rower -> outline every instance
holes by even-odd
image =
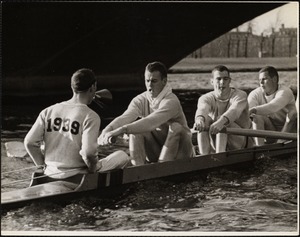
[[[266,130],[286,132],[293,133],[297,133],[297,110],[295,102],[295,98],[293,94],[291,89],[285,86],[279,85],[279,75],[276,69],[272,66],[268,66],[263,68],[259,72],[259,81],[260,87],[256,88],[255,90],[251,91],[248,97],[249,107],[249,112],[253,122],[253,129],[258,130]],[[257,146],[262,145],[266,143],[272,143],[278,141],[282,141],[282,139],[279,140],[275,139],[267,139],[255,137],[255,142]]]
[[[145,81],[146,91],[133,98],[128,108],[123,114],[112,121],[102,132],[98,140],[99,145],[108,145],[111,137],[116,137],[122,134],[129,134],[129,146],[131,161],[132,165],[141,165],[147,162],[161,162],[184,158],[193,156],[193,150],[191,138],[191,133],[189,128],[179,100],[176,95],[172,92],[172,89],[167,80],[167,70],[164,64],[160,62],[152,62],[147,65],[145,71]]]
[[[119,151],[103,159],[98,162],[97,153],[97,140],[100,128],[100,116],[87,106],[93,101],[97,87],[97,83],[96,78],[92,70],[83,68],[77,71],[72,75],[71,84],[73,95],[71,99],[50,106],[41,111],[37,119],[28,133],[25,138],[24,143],[26,149],[36,166],[45,166],[44,173],[53,179],[64,179],[75,175],[89,172],[93,173],[97,170],[101,171],[109,169],[123,168],[128,161],[128,156],[123,152]],[[44,144],[45,150],[41,149]]]
[[[202,155],[229,150],[239,149],[252,146],[251,138],[249,139],[245,136],[229,135],[225,133],[219,133],[224,127],[241,128],[249,129],[251,126],[251,122],[248,111],[247,95],[244,91],[231,87],[230,86],[231,80],[228,68],[222,65],[217,65],[212,71],[211,83],[215,89],[213,91],[201,96],[198,101],[197,112],[196,110],[195,118],[194,129],[198,131],[197,139],[200,153]]]

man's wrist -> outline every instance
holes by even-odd
[[[251,108],[251,114],[257,114],[257,109],[258,108],[255,107]]]
[[[224,124],[224,125],[228,125],[229,124],[229,120],[226,116],[222,116],[221,118]]]
[[[198,115],[200,116],[197,116],[196,120],[197,122],[200,121],[198,122],[202,121],[205,122],[205,117],[203,115]]]
[[[114,130],[112,126],[108,125],[103,131],[105,132],[109,132],[113,130]]]
[[[123,125],[125,126],[122,126],[122,131],[121,129],[122,133],[128,134],[128,132],[127,125]]]

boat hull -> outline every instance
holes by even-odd
[[[179,160],[130,167],[122,169],[82,175],[81,183],[61,181],[56,181],[49,183],[34,185],[30,187],[18,190],[2,193],[1,198],[1,207],[6,208],[16,207],[23,204],[39,200],[62,200],[61,197],[68,198],[78,196],[86,192],[96,192],[102,194],[106,194],[109,190],[121,191],[121,187],[125,187],[129,184],[145,180],[173,176],[195,172],[206,172],[223,167],[227,167],[251,163],[258,157],[263,156],[271,157],[293,155],[297,154],[297,141],[292,142],[273,144],[257,147],[231,151],[214,154],[198,156]]]

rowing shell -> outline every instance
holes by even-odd
[[[122,185],[150,179],[182,174],[191,172],[208,170],[228,166],[241,164],[254,161],[254,159],[263,155],[270,157],[285,155],[290,155],[297,154],[297,141],[288,141],[290,142],[272,144],[263,146],[230,151],[220,153],[205,155],[199,155],[194,157],[172,161],[168,161],[160,163],[155,163],[137,166],[133,166],[121,169],[95,173],[83,174],[79,181],[56,181],[48,183],[38,184],[35,178],[30,187],[18,190],[1,193],[1,207],[9,206],[11,207],[21,203],[25,203],[37,200],[47,199],[53,200],[64,196],[69,197],[74,197],[74,194],[95,190],[104,192],[107,188],[118,187]]]

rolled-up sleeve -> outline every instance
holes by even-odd
[[[127,126],[127,132],[130,134],[135,134],[140,133],[149,132],[160,126],[164,124],[176,116],[179,111],[178,105],[176,101],[170,100],[165,100],[167,101],[161,103],[160,107],[152,113],[147,116],[128,125]]]
[[[82,158],[89,168],[92,165],[97,163],[97,139],[99,135],[100,125],[101,121],[99,116],[95,114],[91,115],[93,116],[90,116],[84,121],[82,139],[82,146],[79,152],[79,153],[82,157]]]
[[[45,127],[43,118],[44,116],[44,111],[42,111],[39,115],[37,119],[30,130],[27,134],[24,140],[24,145],[28,153],[33,160],[36,165],[44,165],[44,156],[41,149],[41,145],[43,141],[44,137],[44,133]]]
[[[124,125],[126,125],[134,121],[139,117],[143,115],[142,110],[143,112],[143,104],[139,97],[135,97],[130,103],[127,109],[124,113],[113,120],[108,126],[110,126],[114,129],[116,129]]]
[[[213,96],[203,95],[198,99],[197,108],[195,115],[195,119],[196,121],[197,117],[202,116],[207,120],[210,112],[212,111],[211,107],[215,104],[213,100]]]
[[[229,119],[229,123],[236,121],[241,115],[244,110],[248,107],[247,95],[246,92],[242,91],[238,91],[230,100],[230,105],[226,112],[222,115]]]
[[[280,110],[286,107],[286,104],[287,106],[292,99],[293,101],[293,94],[291,93],[287,93],[289,92],[285,90],[281,90],[277,92],[273,100],[272,100],[268,103],[261,105],[255,107],[258,115],[267,115],[278,112]]]

